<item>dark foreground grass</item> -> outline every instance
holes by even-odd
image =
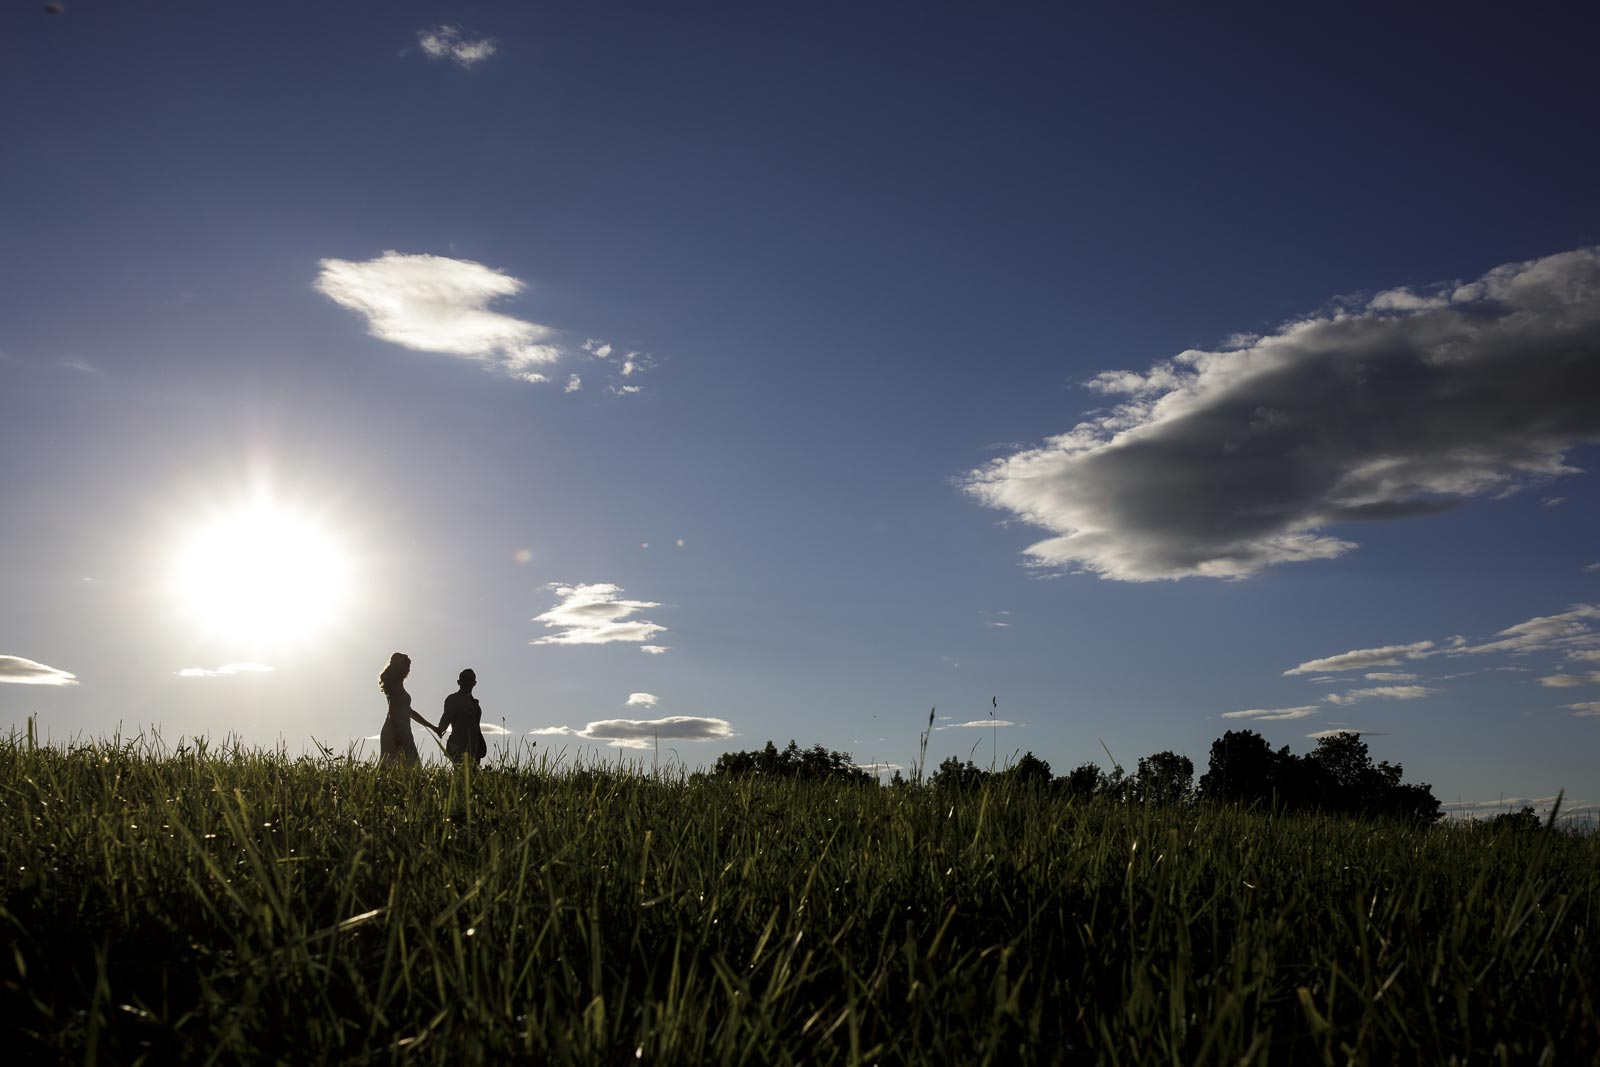
[[[953,800],[924,791],[779,782],[680,781],[602,769],[501,768],[472,775],[246,752],[155,756],[119,744],[63,751],[0,741],[0,926],[10,947],[0,959],[0,1003],[10,1058],[111,1062],[384,1061],[702,1064],[707,1063],[1589,1063],[1600,1057],[1596,931],[1600,845],[1593,836],[1400,826],[1222,810],[1145,810],[998,788]]]

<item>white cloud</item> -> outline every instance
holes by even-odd
[[[1305,736],[1311,739],[1319,739],[1349,734],[1358,734],[1364,736],[1387,736],[1383,733],[1363,729],[1346,727],[1337,727],[1314,732]]]
[[[1355,689],[1341,694],[1329,694],[1324,699],[1329,703],[1340,705],[1347,705],[1370,699],[1409,700],[1418,699],[1434,694],[1437,690],[1423,686],[1412,685],[1384,686]]]
[[[1190,577],[1242,578],[1274,564],[1336,558],[1357,546],[1328,530],[1355,523],[1437,514],[1476,496],[1507,492],[1574,471],[1564,457],[1577,444],[1600,439],[1600,379],[1591,370],[1600,351],[1600,248],[1587,248],[1493,269],[1475,282],[1425,296],[1392,289],[1364,309],[1346,307],[1284,326],[1243,349],[1215,352],[1188,351],[1144,373],[1110,372],[1089,382],[1090,389],[1121,398],[1110,410],[1094,413],[1069,431],[968,473],[964,486],[977,500],[1052,533],[1025,551],[1031,563],[1133,582]]]
[[[1557,507],[1566,502],[1567,497],[1563,496],[1546,497],[1542,501],[1542,506],[1549,508]]]
[[[620,719],[591,721],[581,731],[565,726],[548,727],[531,730],[531,734],[569,736],[586,740],[605,741],[612,747],[641,749],[652,747],[658,741],[696,741],[723,740],[737,736],[729,722],[721,718],[690,716],[669,716],[654,720]]]
[[[1565,705],[1566,708],[1571,710],[1576,717],[1600,717],[1600,701],[1586,701]]]
[[[536,368],[560,360],[560,349],[546,342],[554,333],[548,327],[489,310],[490,302],[522,292],[524,282],[476,262],[431,255],[388,252],[367,262],[324,258],[314,288],[340,305],[366,317],[370,335],[408,348],[480,361],[522,381],[548,381]]]
[[[582,386],[582,380],[580,376],[576,374],[570,374],[563,391],[567,394],[581,390]]]
[[[496,50],[495,42],[488,38],[469,40],[462,35],[458,27],[451,25],[441,25],[431,29],[418,32],[418,44],[429,58],[436,59],[447,58],[468,69],[493,55]]]
[[[501,725],[492,723],[480,723],[480,729],[483,734],[488,735],[510,735],[515,732]]]
[[[950,724],[934,727],[935,731],[951,729],[972,728],[1008,727],[1019,726],[1016,722],[1000,719],[982,719]]]
[[[1376,648],[1352,650],[1341,654],[1305,662],[1282,673],[1289,676],[1360,669],[1369,667],[1399,664],[1402,659],[1418,659],[1433,654],[1434,643],[1429,640],[1406,645],[1393,645]]]
[[[1247,718],[1263,721],[1292,720],[1306,717],[1319,712],[1319,705],[1308,705],[1288,708],[1266,709],[1253,709],[1223,713],[1222,718]]]
[[[560,599],[560,603],[532,619],[559,632],[535,639],[529,643],[537,645],[583,645],[617,643],[639,644],[648,652],[663,646],[645,644],[658,634],[667,631],[665,626],[632,617],[642,610],[659,607],[660,603],[620,599],[622,588],[612,583],[576,584],[553,583],[548,586]]]
[[[606,386],[607,391],[616,396],[634,395],[642,391],[642,387],[634,383],[623,383],[622,379],[630,379],[653,368],[655,363],[647,353],[637,350],[629,350],[623,355],[614,372],[611,383]],[[596,359],[607,360],[613,355],[614,345],[595,338],[587,338],[580,347]]]
[[[1375,311],[1401,311],[1405,312],[1434,309],[1449,306],[1449,297],[1438,295],[1420,295],[1404,287],[1380,292],[1371,299],[1366,307]]]
[[[1600,684],[1600,671],[1592,671],[1585,674],[1559,673],[1542,677],[1538,679],[1540,686],[1555,688],[1568,688]]]
[[[664,646],[652,644],[640,645],[640,650],[646,653],[656,655],[663,654],[668,651],[668,646]]]
[[[224,664],[214,669],[196,667],[184,668],[177,672],[178,676],[188,678],[208,678],[230,676],[244,674],[256,674],[272,672],[274,667],[254,662],[235,662]]]
[[[1466,645],[1450,650],[1450,654],[1523,653],[1560,648],[1572,648],[1600,643],[1600,634],[1594,633],[1586,620],[1600,619],[1600,606],[1589,604],[1576,604],[1565,613],[1544,617],[1536,617],[1498,632],[1497,640],[1477,645]]]
[[[1571,651],[1566,654],[1565,658],[1569,661],[1591,663],[1600,663],[1600,649],[1593,649],[1581,651]]]
[[[22,657],[9,655],[0,655],[0,684],[63,686],[79,684],[75,674]]]
[[[631,693],[625,702],[626,706],[633,706],[652,707],[658,703],[658,697],[652,694],[643,692]]]
[[[1366,680],[1389,682],[1413,682],[1419,677],[1415,674],[1399,672],[1370,672],[1363,675]]]
[[[1596,562],[1585,566],[1582,571],[1585,573],[1595,573],[1600,572],[1600,562]]]

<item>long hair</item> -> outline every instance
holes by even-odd
[[[388,694],[396,690],[403,692],[403,680],[409,670],[411,660],[404,653],[396,652],[391,657],[388,665],[379,676],[378,685],[381,692]]]

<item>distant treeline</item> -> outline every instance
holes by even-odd
[[[987,770],[953,755],[925,777],[918,766],[909,779],[896,769],[890,788],[926,788],[943,792],[961,792],[989,785],[1020,785],[1083,798],[1104,796],[1128,803],[1173,806],[1205,802],[1255,806],[1280,811],[1300,811],[1387,817],[1428,824],[1442,817],[1442,808],[1427,783],[1405,783],[1401,764],[1373,761],[1368,746],[1356,732],[1322,737],[1310,752],[1296,756],[1286,745],[1275,751],[1260,734],[1246,730],[1227,732],[1211,745],[1208,770],[1195,783],[1192,759],[1168,750],[1141,758],[1132,774],[1115,764],[1109,772],[1089,761],[1058,777],[1048,762],[1028,751],[1002,769]],[[803,750],[793,739],[783,750],[770,741],[762,749],[727,753],[718,758],[710,774],[715,777],[760,776],[772,778],[869,782],[875,777],[853,761],[849,753],[829,750],[819,744]],[[1530,810],[1519,814],[1519,824],[1537,819]]]

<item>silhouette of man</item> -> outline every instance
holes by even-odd
[[[465,668],[458,676],[458,690],[446,697],[439,725],[441,733],[447,727],[451,730],[446,745],[446,754],[453,761],[469,756],[475,764],[487,754],[487,745],[481,731],[481,705],[472,694],[476,681],[475,671]]]

